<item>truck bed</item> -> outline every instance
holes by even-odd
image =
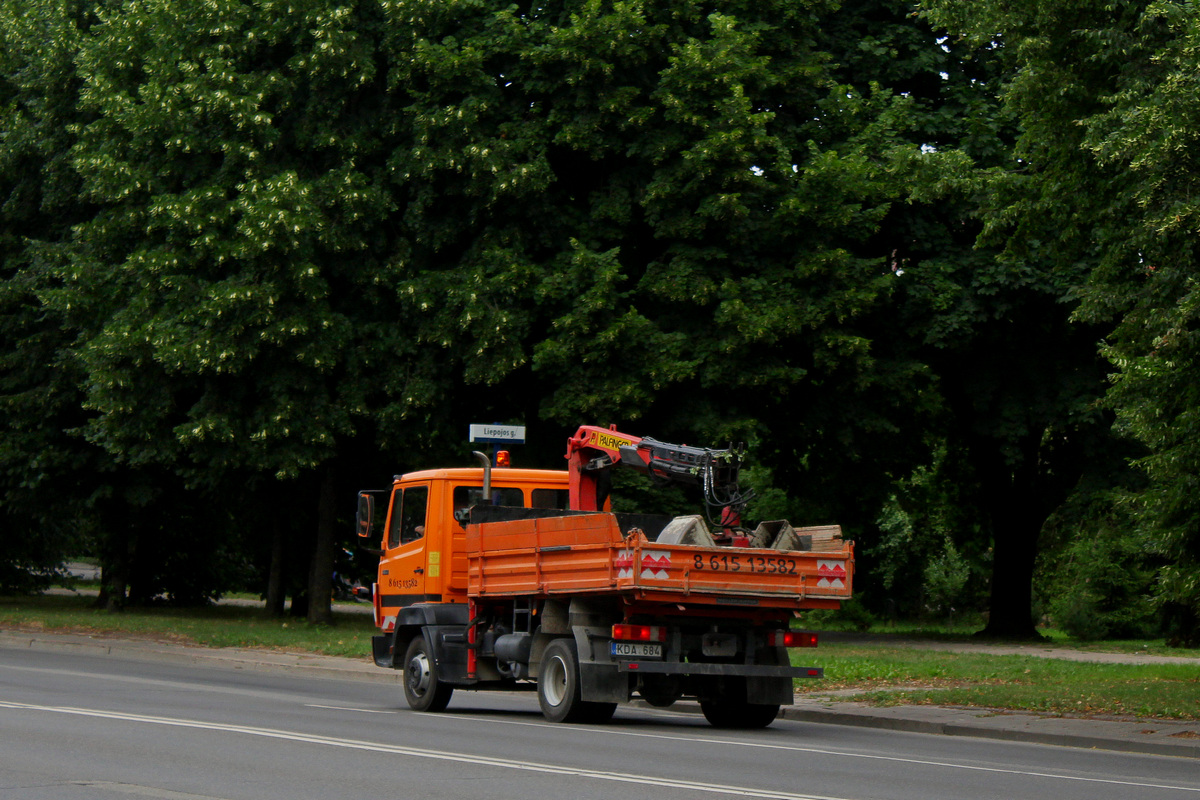
[[[468,595],[475,598],[523,596],[540,597],[587,594],[620,594],[642,603],[715,604],[780,609],[834,608],[851,594],[854,544],[842,540],[838,526],[795,529],[810,549],[781,551],[773,549],[666,543],[656,541],[665,518],[525,509],[515,513],[524,519],[497,520],[498,510],[490,509],[485,514],[473,514],[466,531]]]

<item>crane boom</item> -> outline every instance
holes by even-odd
[[[720,518],[713,523],[726,527],[740,523],[740,513],[751,494],[738,491],[738,475],[744,447],[713,449],[667,443],[648,437],[638,437],[618,432],[614,426],[607,428],[584,425],[568,441],[570,508],[579,510],[596,511],[603,510],[609,494],[609,469],[616,465],[626,466],[648,475],[652,480],[701,486],[710,517]]]

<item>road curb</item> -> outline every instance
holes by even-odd
[[[1159,733],[1157,728],[1181,726],[1177,722],[1154,720],[1127,723],[1148,731],[1155,728],[1155,733],[1120,732],[1114,735],[1093,735],[1065,730],[1026,730],[1023,725],[1042,723],[1052,726],[1073,727],[1116,724],[1090,720],[1077,720],[1031,715],[1007,715],[1018,717],[1006,727],[978,725],[952,720],[940,720],[843,710],[786,707],[780,711],[784,719],[822,724],[831,724],[934,735],[967,737],[1045,745],[1175,757],[1200,758],[1200,744],[1189,738],[1175,742],[1164,739],[1190,729],[1184,728],[1173,733]],[[964,713],[987,714],[985,709],[962,710],[938,707],[921,707],[944,713]],[[1200,725],[1196,725],[1197,732],[1200,736]]]

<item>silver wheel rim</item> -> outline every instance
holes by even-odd
[[[431,680],[428,657],[423,653],[417,653],[409,661],[406,670],[407,685],[414,696],[422,696],[429,688]]]
[[[566,695],[567,683],[567,672],[565,663],[560,656],[553,656],[547,664],[543,678],[544,684],[544,697],[549,704],[556,707],[561,705]]]

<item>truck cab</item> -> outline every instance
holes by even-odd
[[[394,631],[399,610],[424,603],[462,604],[464,614],[467,600],[467,559],[464,541],[469,508],[482,505],[543,509],[566,509],[568,504],[568,477],[565,471],[495,468],[490,470],[490,497],[484,497],[485,470],[462,468],[421,471],[395,477],[391,489],[359,494],[373,496],[382,513],[370,512],[372,520],[384,523],[374,534],[379,537],[381,555],[374,595],[376,624],[384,633]],[[360,527],[366,521],[360,510]]]

